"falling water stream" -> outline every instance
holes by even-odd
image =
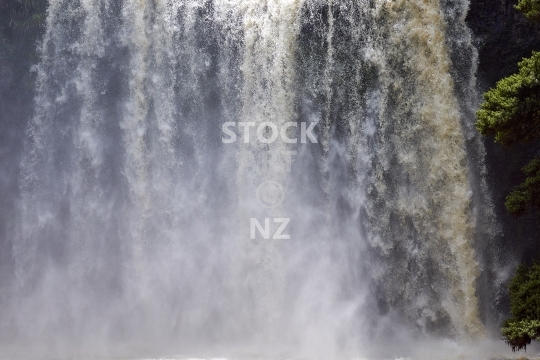
[[[13,237],[15,271],[8,322],[14,345],[30,353],[60,356],[181,356],[342,358],[407,356],[429,343],[456,348],[488,337],[484,282],[480,282],[485,264],[477,245],[486,235],[486,222],[492,217],[483,176],[482,149],[470,127],[476,99],[474,79],[475,52],[464,20],[469,1],[409,0],[50,0],[36,83],[35,114],[28,127],[23,160],[18,220]]]

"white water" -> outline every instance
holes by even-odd
[[[456,83],[451,47],[460,43],[472,65],[474,54],[464,20],[467,1],[451,6],[435,0],[357,1],[156,0],[92,1],[51,0],[38,74],[35,116],[28,129],[21,184],[23,190],[17,234],[13,234],[16,277],[13,283],[11,323],[15,349],[32,354],[64,356],[194,354],[249,357],[434,357],[429,348],[452,349],[450,353],[482,359],[469,345],[488,336],[479,311],[478,293],[488,292],[477,284],[482,258],[473,244],[485,235],[479,219],[491,216],[482,176],[467,151],[482,151],[470,145],[470,96],[475,95],[471,69],[458,69],[466,82]],[[267,121],[279,128],[291,121],[288,137],[301,139],[301,126],[315,124],[316,143],[286,143],[280,138],[268,145],[257,140],[256,128]],[[250,239],[250,218],[291,219],[284,233],[291,239]],[[222,143],[224,122],[252,122],[250,143],[243,142],[241,127],[235,144]],[[272,208],[262,207],[256,193],[267,180],[275,184],[264,193],[270,200],[283,196],[283,202]],[[262,170],[265,157],[278,160]]]

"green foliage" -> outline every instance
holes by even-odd
[[[536,21],[540,20],[540,0],[519,0],[518,4],[514,7],[520,11],[528,18],[532,20],[536,20]]]
[[[476,128],[484,135],[493,135],[496,141],[506,146],[510,146],[518,143],[527,143],[540,139],[540,52],[533,52],[532,57],[521,60],[518,73],[509,76],[497,82],[496,86],[484,94],[485,101],[477,112]],[[540,264],[535,264],[528,268],[521,265],[512,279],[509,288],[511,307],[511,318],[503,322],[501,330],[503,338],[513,351],[519,350],[526,347],[533,340],[540,340]],[[527,177],[525,182],[515,187],[506,199],[505,205],[510,213],[519,216],[535,208],[540,209],[540,157],[532,160],[522,169]],[[540,21],[540,0],[520,0],[515,7],[531,20]]]
[[[508,146],[520,142],[527,142],[540,137],[540,52],[533,52],[533,56],[519,63],[519,72],[499,81],[496,86],[484,94],[485,101],[477,113],[476,127],[483,135],[494,135],[496,141]]]
[[[505,342],[511,347],[513,351],[524,349],[526,350],[526,346],[531,343],[532,340],[539,340],[540,334],[540,320],[528,320],[514,321],[508,320],[503,323],[501,331]]]
[[[533,208],[540,208],[540,158],[535,158],[526,165],[523,170],[527,177],[524,183],[521,184],[514,188],[510,194],[506,198],[505,205],[509,212],[517,216],[523,215],[524,214]]]
[[[511,318],[505,321],[502,326],[502,334],[504,339],[513,350],[519,350],[526,347],[533,340],[540,340],[540,264],[535,264],[530,267],[522,265],[518,267],[509,287],[509,292],[511,304]]]
[[[511,281],[509,288],[511,307],[510,311],[512,318],[519,320],[540,320],[540,264],[536,263],[529,267],[523,265],[519,266],[514,276]]]
[[[476,128],[484,135],[494,135],[496,141],[506,146],[534,141],[540,138],[540,52],[533,52],[532,57],[525,59],[519,63],[519,72],[499,81],[496,86],[484,94],[485,101],[477,112]],[[534,158],[523,170],[527,176],[525,182],[519,185],[507,196],[505,204],[509,212],[517,216],[522,215],[533,209],[540,209],[540,160]]]

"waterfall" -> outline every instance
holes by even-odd
[[[474,243],[486,233],[482,223],[490,213],[481,164],[470,151],[483,152],[470,130],[474,91],[474,52],[464,18],[469,1],[417,0],[122,0],[50,0],[36,83],[35,114],[27,129],[16,230],[13,235],[14,273],[9,322],[17,331],[17,343],[32,343],[35,353],[143,356],[148,353],[222,354],[246,356],[365,356],[385,350],[386,342],[395,342],[394,352],[411,339],[436,337],[461,342],[486,336],[478,296],[481,259]],[[456,46],[461,46],[464,65],[456,65]]]

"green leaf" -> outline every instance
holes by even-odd
[[[519,0],[518,4],[514,6],[516,9],[520,11],[528,18],[532,20],[539,21],[540,19],[540,1],[538,0]]]
[[[526,350],[526,346],[531,343],[532,340],[538,340],[540,336],[540,320],[506,320],[502,327],[501,332],[504,340],[511,347],[513,351],[524,349]]]
[[[524,59],[519,64],[519,72],[499,81],[496,86],[484,94],[485,101],[477,112],[476,128],[484,135],[494,135],[496,141],[508,146],[518,143],[525,143],[540,137],[540,52],[533,52],[532,57]]]
[[[540,209],[540,158],[535,158],[526,165],[522,170],[527,176],[526,181],[514,188],[506,198],[505,205],[509,212],[517,216],[522,215],[533,209]]]
[[[511,309],[511,318],[503,322],[501,330],[504,339],[513,351],[524,348],[534,340],[540,340],[540,264],[536,263],[529,267],[522,265],[518,267],[510,283],[509,290]]]

